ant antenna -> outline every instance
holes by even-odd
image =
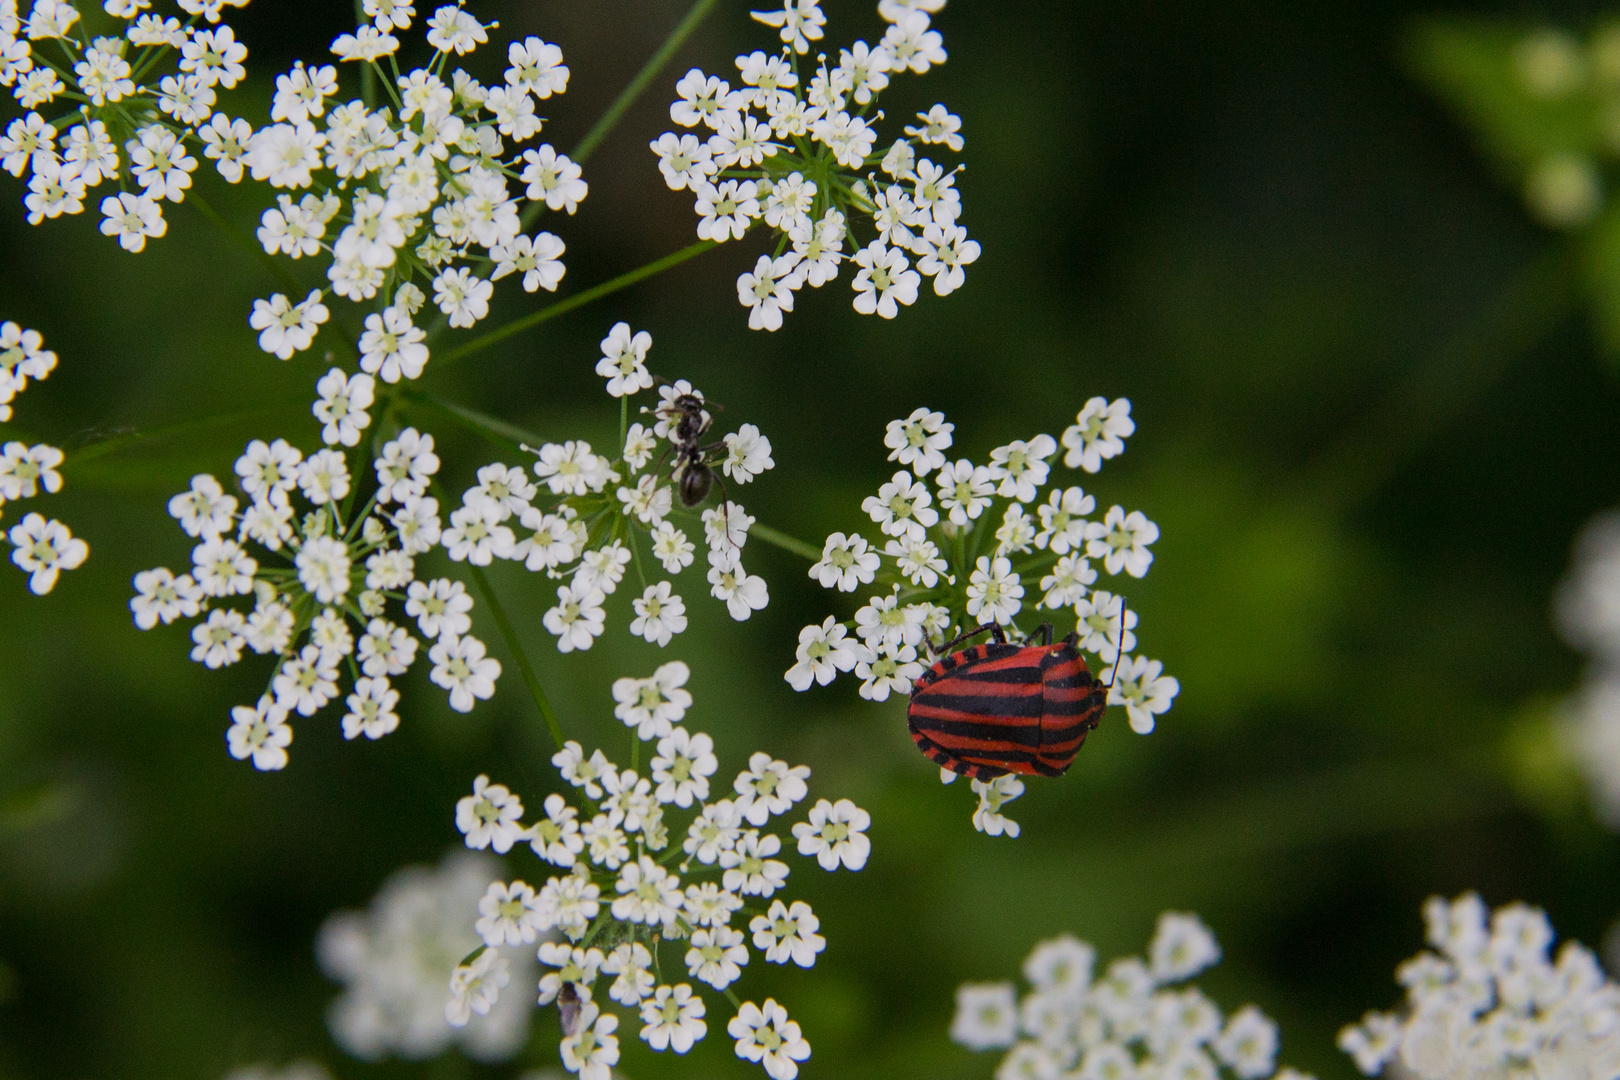
[[[1120,628],[1116,643],[1116,659],[1111,669],[1109,682],[1106,687],[1110,692],[1117,677],[1118,668],[1123,659],[1123,638],[1126,631],[1126,611],[1125,598],[1121,594],[1119,609]]]

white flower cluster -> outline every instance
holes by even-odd
[[[335,67],[297,64],[278,80],[269,125],[250,136],[243,161],[253,178],[285,191],[263,215],[257,238],[271,255],[331,258],[326,272],[333,293],[357,303],[379,300],[359,342],[361,369],[390,383],[419,377],[428,358],[424,331],[412,322],[430,294],[451,327],[470,327],[488,314],[493,281],[518,272],[526,291],[555,290],[564,273],[562,240],[550,232],[525,235],[525,219],[540,209],[574,211],[588,191],[579,167],[548,144],[516,153],[508,147],[532,140],[543,128],[535,104],[565,92],[570,73],[557,46],[532,36],[509,45],[503,85],[487,88],[451,62],[489,41],[488,28],[459,5],[440,7],[427,21],[427,41],[435,51],[428,65],[401,73],[395,57],[415,13],[411,4],[366,0],[364,11],[373,20],[334,40],[331,51],[340,61],[368,65],[388,94],[388,102],[375,110],[359,99],[337,104],[340,88]],[[319,290],[298,301],[281,293],[257,302],[249,323],[260,332],[260,347],[284,359],[309,346],[329,314]],[[509,187],[509,178],[523,185],[524,209]]]
[[[738,278],[738,294],[753,329],[778,330],[802,286],[819,287],[837,277],[845,260],[854,262],[855,310],[893,319],[899,306],[915,303],[923,274],[933,278],[934,292],[943,297],[962,285],[966,266],[978,259],[980,247],[957,222],[962,208],[953,170],[918,155],[917,147],[962,150],[961,120],[937,103],[885,149],[877,149],[878,96],[895,74],[925,72],[947,60],[940,33],[930,28],[930,14],[942,9],[946,0],[883,0],[878,11],[890,25],[877,45],[856,40],[830,67],[828,55],[818,54],[815,70],[801,69],[800,59],[823,37],[826,18],[817,0],[784,0],[781,9],[752,13],[754,19],[781,30],[782,54],[757,51],[736,57],[739,85],[694,68],[678,81],[670,118],[683,129],[706,128],[708,135],[665,133],[651,144],[669,188],[694,195],[699,238],[719,242],[741,238],[762,219],[776,238],[773,254],[760,255],[753,270]],[[870,223],[871,240],[856,237],[856,217]]]
[[[614,684],[615,714],[654,750],[647,777],[569,741],[552,759],[565,781],[578,790],[576,807],[558,793],[545,797],[542,817],[526,825],[521,797],[481,775],[457,807],[457,823],[469,847],[505,852],[525,841],[536,857],[560,871],[538,888],[520,880],[492,883],[479,905],[478,931],[489,950],[540,943],[539,1003],[558,1005],[563,1017],[562,1062],[584,1080],[607,1080],[619,1055],[618,1016],[597,997],[599,976],[612,977],[604,996],[641,1018],[640,1036],[654,1049],[684,1053],[707,1034],[708,1005],[689,982],[662,981],[683,961],[690,979],[724,993],[739,1009],[727,1025],[738,1056],[761,1064],[772,1080],[791,1080],[811,1051],[798,1026],[775,1000],[738,1003],[730,988],[750,961],[749,942],[765,962],[811,967],[826,943],[810,905],[781,898],[790,867],[779,859],[784,842],[764,827],[807,797],[809,771],[756,751],[725,794],[710,787],[719,764],[712,738],[679,726],[691,704],[686,663],[663,664],[650,678],[622,678]],[[847,799],[820,800],[790,829],[800,855],[814,857],[825,870],[864,868],[869,855],[869,815]],[[468,960],[452,978],[452,1019],[492,1008],[503,998],[483,970],[488,951]],[[676,810],[692,813],[685,827],[668,819]]]
[[[1115,506],[1095,519],[1096,498],[1078,486],[1046,488],[1051,479],[1051,460],[1064,447],[1063,465],[1093,473],[1124,449],[1124,439],[1134,431],[1128,400],[1089,400],[1059,441],[1045,434],[992,449],[988,465],[948,457],[955,427],[940,413],[921,408],[888,425],[885,442],[901,469],[861,506],[883,536],[881,548],[859,533],[831,533],[809,575],[826,588],[846,593],[869,587],[868,602],[843,623],[833,616],[801,630],[795,663],[784,676],[797,691],[831,683],[840,672],[854,672],[863,698],[884,702],[892,694],[909,694],[933,651],[962,631],[993,623],[1021,633],[1012,621],[1025,608],[1025,580],[1039,576],[1039,609],[1074,612],[1080,648],[1109,665],[1098,676],[1111,685],[1108,703],[1126,707],[1132,729],[1147,734],[1180,690],[1158,661],[1128,654],[1136,645],[1137,616],[1117,593],[1093,588],[1099,576],[1094,560],[1110,575],[1145,576],[1159,528],[1140,513]],[[974,823],[986,832],[1018,834],[1000,814],[1000,806],[1024,790],[1016,778],[1002,777],[989,783],[973,782],[982,799]]]
[[[397,728],[399,692],[389,684],[414,664],[422,644],[408,629],[412,621],[427,641],[432,681],[448,691],[451,708],[464,712],[491,696],[502,666],[470,632],[472,598],[458,580],[418,580],[415,559],[441,541],[438,501],[425,493],[439,465],[432,437],[409,427],[384,444],[374,464],[377,486],[358,510],[353,510],[356,485],[343,452],[332,444],[354,445],[369,422],[370,375],[347,377],[335,368],[322,379],[314,412],[325,424],[327,447],[307,456],[284,440],[253,441],[235,464],[237,490],[247,499],[245,507],[211,475],[201,474],[168,505],[184,532],[197,539],[190,572],[177,575],[162,567],[136,574],[130,606],[140,629],[194,617],[192,658],[214,669],[238,663],[246,649],[279,657],[270,687],[254,706],[236,707],[227,737],[230,754],[263,769],[284,768],[293,735],[289,715],[311,716],[341,696],[345,674],[353,678],[342,723],[345,738],[380,738]],[[251,596],[251,610],[232,603]],[[404,610],[390,619],[391,602]]]
[[[90,190],[112,181],[124,190],[100,200],[101,231],[133,253],[167,232],[161,202],[182,202],[199,164],[192,150],[214,160],[226,179],[239,180],[250,127],[215,108],[219,92],[236,87],[244,78],[247,49],[220,20],[224,6],[243,7],[248,0],[176,0],[187,21],[150,12],[151,0],[106,0],[94,17],[99,24],[103,13],[122,24],[119,35],[93,35],[70,0],[35,0],[26,18],[20,15],[16,0],[0,0],[0,81],[28,112],[10,123],[0,141],[0,166],[15,176],[29,175],[25,205],[30,223],[83,212]],[[60,101],[69,107],[52,118],[38,111]]]
[[[68,525],[32,511],[8,531],[0,531],[0,539],[10,544],[12,562],[29,576],[29,589],[38,596],[53,590],[61,571],[78,568],[89,555],[86,541],[73,537]],[[9,440],[0,445],[0,514],[6,503],[35,497],[42,492],[54,494],[62,489],[63,479],[58,469],[66,457],[61,449],[43,443],[30,446],[19,440]],[[12,321],[0,322],[0,424],[12,418],[11,402],[33,380],[45,379],[58,363],[55,352],[44,349],[40,333],[24,329]]]
[[[1311,1080],[1291,1068],[1276,1069],[1277,1025],[1251,1004],[1227,1016],[1195,986],[1177,986],[1218,961],[1221,953],[1213,935],[1195,914],[1163,913],[1146,958],[1130,957],[1113,960],[1100,980],[1092,979],[1096,953],[1092,945],[1067,935],[1039,943],[1022,966],[1031,988],[1020,1000],[1012,983],[964,984],[957,991],[957,1011],[950,1030],[952,1040],[975,1050],[1011,1048],[995,1073],[997,1080],[1047,1080],[1061,1076],[1089,1080],[1219,1080],[1224,1075],[1243,1080]]]
[[[1575,941],[1564,944],[1555,962],[1549,957],[1554,933],[1543,912],[1515,902],[1490,913],[1478,895],[1469,893],[1450,903],[1434,896],[1424,907],[1428,943],[1437,951],[1420,953],[1397,968],[1397,979],[1406,989],[1406,1005],[1399,1013],[1368,1013],[1361,1023],[1342,1030],[1337,1041],[1365,1075],[1377,1075],[1388,1067],[1422,1080],[1463,1080],[1483,1076],[1512,1076],[1606,1078],[1620,1075],[1620,987],[1608,980],[1594,955]]]
[[[660,404],[642,410],[652,425],[629,424],[621,454],[613,459],[596,453],[587,441],[548,443],[530,450],[536,457],[531,481],[522,468],[493,462],[477,471],[478,484],[464,492],[462,505],[451,513],[441,541],[452,559],[483,566],[498,558],[521,562],[528,569],[565,581],[542,621],[562,652],[588,649],[606,628],[604,605],[632,567],[643,591],[635,600],[630,632],[662,647],[687,627],[686,605],[669,580],[652,581],[658,567],[673,576],[694,563],[696,547],[676,520],[700,520],[692,509],[690,480],[717,472],[741,485],[774,466],[769,440],[749,423],[708,447],[695,442],[712,421],[701,393],[682,380],[659,386]],[[742,568],[741,553],[753,518],[730,499],[700,514],[706,540],[710,595],[725,603],[733,619],[745,620],[769,603],[766,581]],[[620,322],[603,341],[597,372],[607,377],[609,393],[624,399],[655,384],[644,363],[652,338]]]
[[[1557,621],[1566,640],[1592,660],[1580,689],[1567,705],[1572,727],[1570,743],[1582,770],[1586,773],[1598,814],[1611,828],[1620,828],[1620,512],[1611,511],[1597,517],[1585,527],[1576,543],[1573,566],[1556,599]]]
[[[325,973],[346,988],[329,1009],[328,1024],[335,1040],[345,1051],[365,1061],[376,1061],[392,1054],[410,1061],[437,1056],[454,1043],[476,1060],[494,1062],[509,1059],[526,1044],[532,1007],[525,995],[514,994],[460,1025],[452,1025],[446,1018],[446,981],[461,959],[480,946],[474,909],[491,882],[499,879],[500,862],[486,855],[454,850],[436,867],[408,867],[396,873],[384,884],[366,911],[335,912],[321,927],[316,954]],[[529,949],[486,950],[488,978],[529,982],[536,968]]]

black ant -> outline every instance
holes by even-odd
[[[719,410],[722,406],[705,400],[695,392],[683,392],[660,404],[653,412],[666,423],[670,449],[665,452],[666,457],[673,451],[670,475],[682,505],[688,508],[696,507],[707,498],[713,485],[718,483],[722,495],[723,531],[729,543],[731,536],[730,502],[724,481],[713,466],[728,451],[724,439],[704,445],[701,440],[713,422],[708,408]],[[663,458],[653,471],[663,466]]]
[[[723,440],[703,446],[701,439],[713,421],[706,407],[722,408],[704,400],[698,393],[681,393],[653,410],[668,426],[667,438],[674,456],[670,474],[684,507],[696,507],[706,499],[714,483],[719,483],[728,515],[729,501],[724,484],[711,465],[726,448]]]

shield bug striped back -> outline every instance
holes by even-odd
[[[1097,724],[1106,705],[1107,689],[1089,672],[1072,637],[1053,646],[1051,626],[1044,626],[1046,644],[1017,645],[1006,642],[1000,627],[982,627],[966,636],[992,629],[998,639],[943,656],[914,683],[908,712],[909,730],[919,749],[936,764],[973,779],[986,780],[1008,773],[1059,776],[1067,770],[1087,735]]]

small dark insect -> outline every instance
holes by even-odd
[[[960,636],[940,650],[947,651],[965,639],[989,631],[995,640],[942,656],[914,683],[907,716],[912,738],[926,756],[940,766],[973,779],[988,780],[1009,773],[1059,776],[1068,769],[1087,734],[1097,726],[1107,702],[1107,688],[1091,674],[1079,653],[1076,633],[1054,646],[1052,625],[1044,623],[1032,637],[1045,637],[1042,644],[1012,645],[999,625],[983,625]]]
[[[682,393],[660,405],[655,412],[670,425],[668,437],[674,457],[671,467],[671,476],[682,504],[690,508],[701,504],[707,497],[714,483],[720,483],[723,498],[729,503],[723,484],[711,465],[725,449],[724,441],[704,445],[700,442],[713,420],[706,409],[710,404],[694,393]]]
[[[561,987],[556,1000],[560,1018],[561,1029],[564,1037],[571,1037],[578,1034],[583,1004],[575,984],[567,981]]]

